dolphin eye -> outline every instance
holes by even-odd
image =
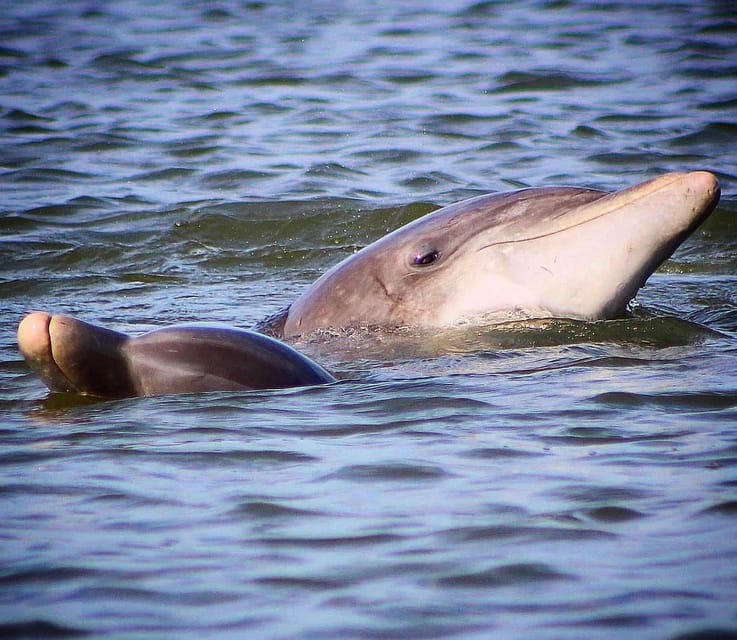
[[[417,266],[425,266],[430,265],[436,262],[440,256],[440,252],[433,247],[423,247],[414,254],[412,262]]]

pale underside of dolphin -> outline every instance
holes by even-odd
[[[668,174],[615,193],[570,187],[536,188],[480,196],[442,208],[400,228],[339,263],[316,281],[286,310],[258,327],[278,338],[290,339],[317,331],[357,327],[441,329],[463,324],[480,325],[539,318],[606,319],[622,316],[643,283],[712,212],[721,192],[716,177],[707,171]],[[287,345],[254,332],[203,327],[167,328],[135,338],[66,317],[52,317],[39,311],[24,318],[18,329],[19,348],[29,364],[52,391],[68,391],[106,397],[244,389],[281,388],[325,383],[335,380],[329,373]]]

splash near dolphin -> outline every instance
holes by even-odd
[[[715,175],[705,171],[687,173],[671,173],[614,193],[572,187],[536,188],[480,196],[441,208],[392,232],[333,267],[308,288],[287,310],[258,325],[259,332],[207,327],[170,327],[135,338],[78,320],[36,312],[23,319],[18,328],[18,345],[28,364],[52,391],[74,392],[101,397],[116,397],[225,390],[283,388],[334,382],[333,375],[283,342],[315,331],[367,326],[383,328],[399,327],[442,328],[463,324],[483,325],[537,318],[567,318],[596,321],[620,317],[645,281],[710,214],[720,199],[720,187]]]

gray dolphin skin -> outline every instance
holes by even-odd
[[[285,343],[252,331],[202,326],[171,327],[153,331],[135,338],[67,316],[52,316],[40,311],[25,316],[18,327],[18,340],[21,351],[29,365],[52,391],[77,393],[106,398],[214,391],[231,391],[284,388],[333,383],[336,379],[321,367]]]
[[[387,235],[330,269],[301,295],[288,310],[261,324],[260,329],[286,340],[318,330],[357,327],[392,327],[443,328],[466,324],[483,325],[535,318],[562,318],[597,320],[620,317],[645,281],[712,212],[720,197],[719,183],[713,173],[699,171],[688,173],[671,173],[615,193],[569,187],[537,188],[479,196],[439,209]],[[251,331],[205,327],[169,327],[134,338],[71,318],[36,312],[24,317],[18,329],[18,345],[28,364],[51,390],[110,397],[226,390],[281,388],[330,383],[335,379],[320,366],[282,342]]]
[[[324,274],[291,305],[282,331],[287,338],[322,328],[361,325],[376,326],[447,327],[463,323],[484,324],[534,318],[606,319],[621,316],[641,285],[712,212],[721,194],[717,178],[707,171],[671,173],[615,193],[575,188],[537,188],[480,196],[442,208],[397,230],[356,253]]]

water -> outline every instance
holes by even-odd
[[[0,265],[0,407],[0,632],[3,637],[199,638],[203,637],[326,638],[732,638],[737,637],[737,342],[736,256],[737,18],[731,3],[407,2],[125,2],[6,2],[0,16]],[[334,345],[303,345],[343,379],[334,386],[299,390],[92,402],[47,394],[16,353],[14,330],[23,313],[33,309],[66,312],[131,333],[178,322],[206,319],[246,327],[287,304],[326,267],[389,230],[440,205],[483,192],[558,183],[615,190],[669,170],[712,169],[722,180],[723,201],[711,220],[649,281],[633,319],[595,325],[561,322],[491,335],[474,332],[417,342],[366,335]]]

